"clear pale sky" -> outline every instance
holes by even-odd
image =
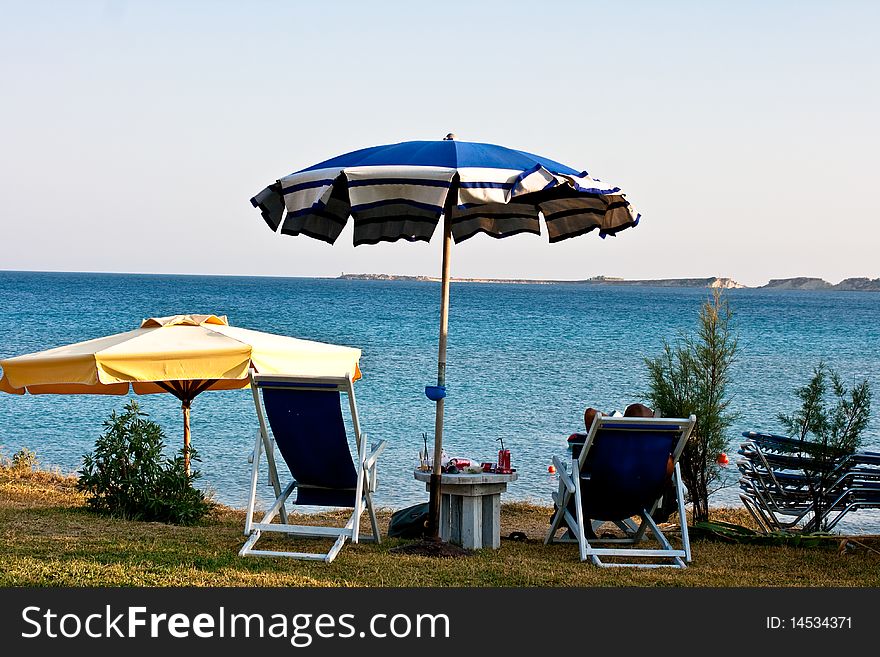
[[[496,143],[541,154],[620,185],[644,218],[640,226],[603,241],[593,234],[549,246],[545,238],[524,235],[496,241],[480,235],[453,249],[454,276],[580,279],[600,274],[636,278],[727,276],[754,286],[778,277],[813,275],[835,283],[848,276],[880,277],[880,202],[877,161],[880,143],[880,2],[430,2],[74,2],[0,2],[0,269],[312,276],[335,276],[344,271],[436,275],[439,270],[439,230],[432,243],[352,247],[350,227],[333,247],[313,240],[272,235],[248,199],[278,177],[341,153],[376,144],[441,137],[452,131],[462,140]]]

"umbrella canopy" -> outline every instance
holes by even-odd
[[[426,394],[436,405],[433,471],[430,483],[429,533],[438,537],[440,473],[445,389],[451,245],[481,233],[500,238],[522,233],[541,234],[540,216],[543,216],[550,243],[596,231],[604,237],[638,224],[639,218],[619,187],[545,157],[496,145],[456,141],[452,133],[440,141],[413,141],[367,148],[335,157],[280,178],[250,199],[271,229],[289,235],[305,235],[334,244],[351,215],[354,223],[353,236],[355,245],[401,240],[428,241],[443,217],[443,254],[437,386],[426,386]]]
[[[251,367],[261,373],[297,374],[311,376],[349,376],[354,380],[361,376],[358,364],[361,353],[359,349],[316,342],[229,326],[226,316],[189,314],[145,319],[135,330],[55,348],[44,351],[1,360],[0,391],[16,394],[98,394],[125,395],[131,390],[138,394],[169,392],[181,400],[184,413],[184,444],[189,448],[189,408],[194,397],[207,390],[227,390],[248,387],[248,372]]]
[[[289,235],[304,234],[333,244],[351,215],[354,220],[354,245],[371,244],[383,241],[429,241],[445,208],[449,213],[453,239],[459,243],[480,232],[499,238],[524,232],[540,234],[539,214],[543,214],[551,243],[598,229],[603,237],[637,224],[639,218],[619,188],[547,158],[491,144],[462,142],[449,139],[440,141],[415,141],[363,149],[336,157],[279,179],[251,199],[271,229]]]

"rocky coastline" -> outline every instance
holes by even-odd
[[[760,286],[746,286],[730,278],[722,277],[662,279],[640,279],[632,280],[614,277],[597,276],[586,279],[578,280],[506,279],[452,277],[452,282],[510,284],[535,284],[544,285],[563,284],[567,285],[580,284],[619,286],[637,286],[703,288],[738,289],[798,290],[805,291],[880,291],[880,278],[872,279],[866,277],[846,278],[835,285],[820,278],[802,277],[771,279],[767,284]],[[398,281],[421,282],[439,282],[439,277],[398,275],[365,273],[343,273],[337,278],[343,280]]]

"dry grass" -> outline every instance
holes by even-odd
[[[575,544],[543,545],[550,509],[518,502],[502,506],[502,549],[483,550],[465,558],[445,559],[398,554],[388,550],[406,542],[388,538],[379,545],[367,543],[346,546],[332,565],[275,558],[241,558],[236,555],[243,542],[243,512],[219,506],[199,526],[182,528],[156,523],[133,522],[102,517],[89,512],[73,478],[42,472],[0,470],[0,586],[301,586],[330,587],[515,586],[519,587],[588,586],[759,587],[763,586],[880,587],[880,540],[860,537],[861,547],[840,552],[835,543],[823,548],[773,547],[731,544],[708,540],[693,540],[694,561],[688,569],[600,569],[579,561]],[[283,544],[288,548],[311,551],[321,546],[308,539],[264,538],[262,545]],[[747,515],[739,509],[718,509],[713,519],[748,525]],[[339,521],[342,514],[297,517],[297,523]],[[526,533],[526,541],[504,539],[513,531]],[[380,524],[386,529],[390,512],[380,512]]]

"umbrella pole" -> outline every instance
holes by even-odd
[[[184,441],[184,461],[186,474],[190,475],[190,416],[191,400],[186,399],[182,401],[182,406],[184,426],[183,443]]]
[[[438,354],[438,367],[437,386],[445,386],[447,351],[448,320],[450,285],[450,262],[452,241],[451,222],[451,204],[447,203],[444,213],[441,289],[441,310]],[[442,446],[444,411],[444,398],[436,400],[435,434],[433,468],[430,480],[429,497],[429,513],[427,530],[428,538],[439,538],[440,495]]]

